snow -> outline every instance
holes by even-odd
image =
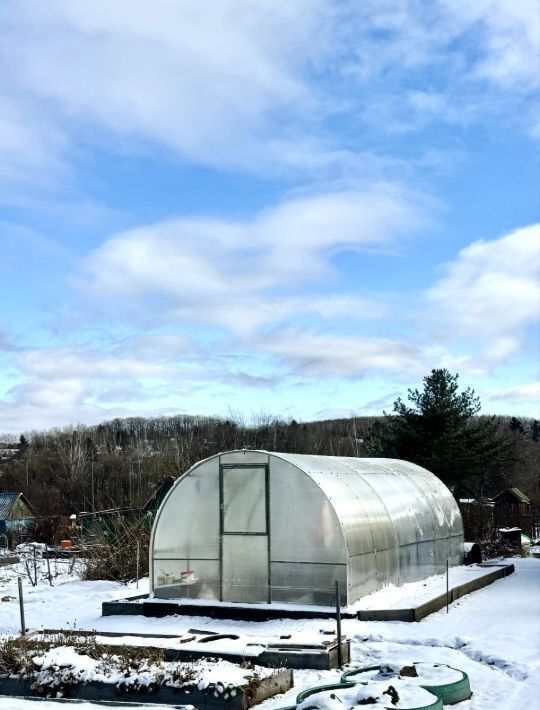
[[[337,698],[335,693],[320,693],[315,696],[310,697],[298,706],[299,710],[306,710],[309,708],[317,707],[317,710],[345,710],[346,706],[344,705],[343,701]]]
[[[9,697],[9,706],[5,705],[5,710],[59,710],[66,705],[56,702],[39,699],[39,701],[21,699]],[[143,704],[145,705],[127,703],[120,706],[122,710],[153,710],[163,710],[175,708],[175,709],[182,708],[185,710],[195,710],[193,705],[185,705],[165,706],[162,704]],[[105,705],[82,701],[73,704],[76,710],[103,710]],[[71,703],[67,703],[67,708],[71,707]]]
[[[458,706],[462,710],[521,710],[525,707],[537,708],[540,692],[540,560],[535,558],[512,558],[505,562],[515,564],[515,573],[451,604],[448,615],[444,609],[416,623],[394,622],[362,622],[355,619],[343,619],[342,630],[351,640],[352,667],[394,663],[402,665],[443,663],[468,673],[474,696]],[[220,640],[223,648],[234,649],[238,644],[285,643],[321,641],[333,638],[320,631],[336,631],[333,619],[276,619],[265,622],[247,622],[178,616],[151,618],[139,616],[101,617],[101,602],[147,591],[147,582],[125,586],[109,582],[83,582],[67,575],[68,562],[58,560],[59,576],[53,580],[53,588],[44,579],[35,587],[24,581],[26,623],[31,629],[50,628],[83,629],[122,633],[121,643],[131,643],[129,636],[136,633],[175,635],[179,639],[188,635],[188,629],[239,635],[239,640]],[[0,598],[8,601],[0,601],[0,634],[18,634],[19,623],[16,576],[5,568],[0,568]],[[295,697],[303,688],[338,681],[340,671],[294,670],[295,687],[282,696],[270,699],[261,704],[261,710],[271,710],[294,704]],[[417,584],[415,589],[404,587],[400,593],[388,587],[375,594],[386,595],[385,607],[392,597],[400,604],[413,593],[417,595],[442,593],[443,575]],[[35,702],[9,700],[12,710],[36,710]],[[472,567],[450,570],[459,575],[475,575]],[[212,643],[200,645],[211,654]],[[94,710],[94,705],[82,704],[83,710]],[[39,710],[50,710],[45,702],[39,704]],[[279,641],[279,636],[291,635],[290,639]]]
[[[463,678],[462,672],[452,668],[446,664],[434,663],[418,662],[413,664],[418,674],[417,678],[411,679],[414,683],[422,685],[440,685],[453,683],[459,681]],[[359,681],[378,680],[387,679],[393,675],[398,676],[400,670],[403,666],[396,664],[389,664],[393,673],[386,672],[384,668],[371,670],[356,675],[350,680]]]
[[[360,610],[387,609],[402,609],[414,607],[446,592],[446,573],[429,577],[420,581],[404,584],[399,586],[391,584],[385,586],[353,604],[342,607],[342,613],[356,614]],[[335,613],[335,607],[298,604],[267,604],[263,603],[253,604],[243,604],[232,602],[213,602],[221,607],[230,608],[241,608],[250,607],[258,610],[265,609],[280,609],[294,611],[307,611],[311,613],[316,610],[326,613]],[[489,574],[491,565],[464,565],[449,568],[449,589],[487,574]],[[159,603],[184,604],[191,606],[207,606],[208,600],[203,599],[173,600],[166,600],[158,599]]]
[[[249,669],[223,660],[218,662],[204,659],[189,663],[162,662],[159,667],[150,663],[143,663],[139,666],[127,669],[114,654],[103,654],[98,658],[93,658],[72,646],[61,645],[37,654],[32,659],[33,664],[38,670],[36,681],[39,686],[44,685],[55,687],[74,680],[84,683],[97,682],[126,686],[148,686],[155,682],[157,677],[162,676],[164,685],[180,688],[189,688],[196,685],[199,690],[205,690],[211,686],[216,688],[215,694],[232,695],[236,695],[237,689],[248,684],[250,678],[255,676],[260,678],[271,676],[274,670],[255,666]],[[184,676],[176,671],[184,669]]]
[[[420,581],[405,584],[398,586],[391,584],[385,586],[369,595],[365,596],[351,607],[354,611],[381,609],[403,609],[415,607],[435,597],[446,593],[446,574],[432,576]],[[489,567],[478,565],[450,567],[449,571],[449,589],[487,574],[492,571]]]
[[[512,532],[521,531],[521,528],[517,527],[502,527],[504,528],[499,528],[499,531],[502,532]]]
[[[311,695],[299,705],[297,710],[307,710],[313,708],[320,710],[345,710],[364,700],[371,698],[376,700],[375,707],[394,707],[398,710],[402,709],[428,706],[434,703],[437,698],[431,693],[411,683],[407,680],[397,679],[390,681],[373,682],[366,686],[362,685],[345,689],[336,689]],[[398,693],[399,699],[398,703],[392,703],[390,697],[386,692],[390,686]]]

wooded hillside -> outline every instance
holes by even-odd
[[[276,451],[346,456],[374,456],[368,446],[373,425],[384,422],[384,417],[364,417],[300,423],[259,415],[254,422],[182,415],[170,417],[113,419],[94,426],[79,426],[75,429],[28,432],[19,437],[0,436],[0,490],[23,491],[42,516],[144,504],[166,476],[179,476],[199,460],[224,450],[250,448]],[[493,495],[506,486],[517,486],[527,493],[536,505],[540,504],[540,422],[532,420],[496,416],[493,420],[499,439],[512,445],[504,448],[504,456],[486,475],[463,482],[463,489],[474,495]],[[474,417],[471,426],[480,425],[485,418]]]

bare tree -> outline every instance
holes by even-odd
[[[90,460],[90,453],[86,443],[86,434],[74,430],[71,434],[62,436],[58,439],[57,446],[58,457],[61,465],[65,484],[65,493],[79,507],[84,498],[82,484],[86,469]]]

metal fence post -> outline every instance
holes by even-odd
[[[140,541],[138,538],[137,542],[136,555],[136,589],[140,588],[139,587],[139,581],[140,559]]]
[[[343,664],[342,654],[341,637],[341,614],[340,607],[339,588],[339,584],[337,580],[335,580],[335,591],[336,613],[337,640],[337,653],[338,667],[341,668]]]
[[[23,592],[22,577],[18,577],[18,584],[19,600],[20,612],[21,630],[21,634],[25,636],[26,630],[25,622],[24,605]]]
[[[446,605],[447,615],[449,612],[449,562],[447,558],[446,565]]]

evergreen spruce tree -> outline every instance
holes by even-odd
[[[494,475],[513,444],[501,435],[495,419],[490,417],[476,418],[481,407],[479,399],[470,388],[458,392],[458,375],[452,375],[447,369],[434,369],[423,381],[423,390],[408,389],[408,405],[400,397],[395,401],[392,414],[385,413],[385,421],[374,425],[365,444],[370,455],[403,459],[420,465],[431,471],[448,485],[460,491],[479,491],[483,480]]]
[[[17,456],[19,458],[24,458],[27,454],[30,445],[27,438],[21,433],[17,447],[18,451]]]

